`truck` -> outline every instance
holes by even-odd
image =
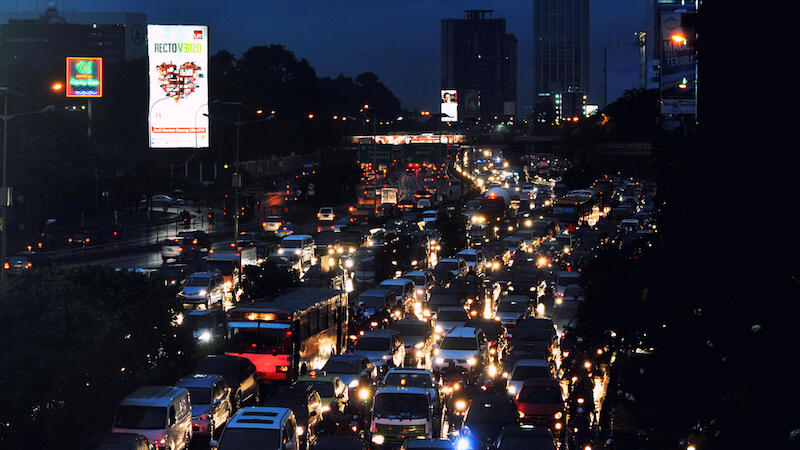
[[[243,268],[248,265],[257,265],[257,250],[254,246],[248,248],[235,248],[220,250],[211,250],[204,259],[207,265],[221,272],[225,281],[225,290],[226,298],[232,298],[234,302],[237,302],[242,292],[242,278]]]

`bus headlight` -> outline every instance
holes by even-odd
[[[437,364],[443,364],[444,362],[444,358],[442,357],[437,357],[435,360]]]
[[[372,442],[377,445],[383,445],[385,441],[384,435],[376,434],[372,436]]]

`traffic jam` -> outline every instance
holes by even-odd
[[[654,185],[610,174],[586,186],[567,186],[560,178],[570,163],[548,154],[530,155],[514,166],[499,151],[465,147],[445,170],[408,169],[403,177],[416,177],[425,189],[402,198],[403,190],[388,191],[396,205],[321,207],[307,233],[277,215],[265,217],[258,231],[242,232],[237,242],[215,247],[203,231],[185,231],[163,243],[165,282],[180,285],[179,298],[187,309],[178,319],[191,327],[199,349],[210,349],[200,365],[170,386],[143,386],[120,401],[111,432],[140,434],[146,445],[162,448],[285,449],[583,449],[602,448],[597,430],[608,383],[607,369],[615,357],[613,332],[601,343],[577,334],[578,309],[585,297],[580,273],[601,247],[650,238],[658,230],[654,220]],[[248,299],[243,290],[245,267],[267,261],[298,273],[300,284],[267,298]],[[450,197],[435,194],[458,179],[466,189]],[[361,164],[372,185],[391,175]]]

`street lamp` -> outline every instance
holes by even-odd
[[[50,105],[38,111],[34,111],[14,114],[8,114],[8,97],[13,96],[20,98],[30,99],[30,97],[9,87],[0,86],[0,94],[4,99],[4,104],[3,113],[0,117],[3,121],[3,151],[2,174],[2,189],[0,193],[2,196],[2,254],[0,264],[5,265],[7,253],[7,230],[8,226],[7,219],[7,209],[11,202],[11,195],[9,187],[7,185],[7,148],[8,122],[13,118],[47,112],[54,109],[54,105]],[[4,279],[5,275],[5,269],[0,269],[0,280]]]
[[[219,100],[215,100],[211,104],[221,104],[235,106],[237,107],[237,117],[235,121],[211,116],[207,113],[202,114],[210,119],[232,124],[236,126],[236,141],[235,160],[233,182],[232,182],[235,192],[234,199],[234,244],[239,234],[239,218],[240,214],[239,197],[239,190],[242,185],[242,179],[239,170],[240,129],[242,125],[267,121],[273,119],[275,115],[273,110],[271,115],[263,118],[241,121],[241,108],[253,110],[256,114],[261,115],[263,111],[240,102],[232,102]]]

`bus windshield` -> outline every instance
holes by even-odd
[[[262,354],[271,353],[280,353],[282,354],[291,353],[292,344],[291,339],[291,331],[287,329],[263,328],[246,328],[230,327],[228,337],[228,351],[235,353],[258,353]]]

